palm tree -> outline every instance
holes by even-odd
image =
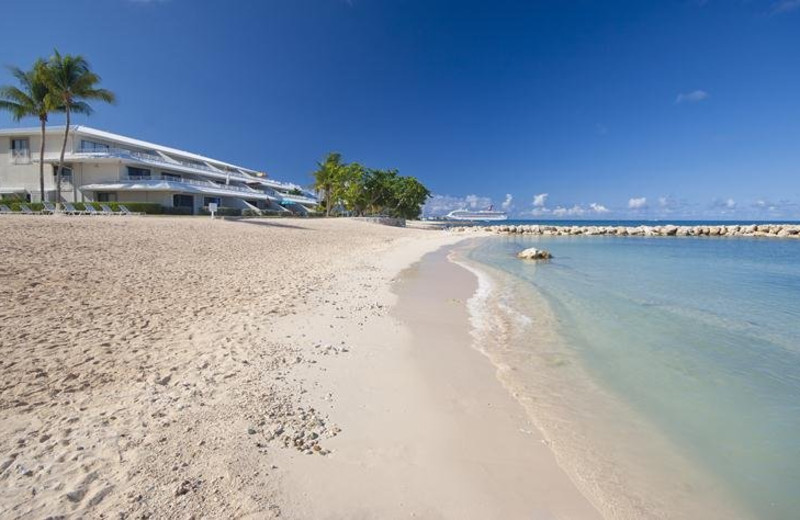
[[[343,165],[341,161],[342,157],[340,153],[334,152],[330,152],[322,162],[318,162],[318,170],[314,172],[315,181],[314,185],[315,189],[323,192],[324,196],[326,211],[326,216],[330,216],[331,208],[331,197],[339,172]]]
[[[39,153],[39,176],[41,200],[45,201],[44,178],[44,166],[45,132],[49,113],[60,110],[60,106],[49,95],[47,75],[49,71],[47,64],[44,60],[38,59],[30,71],[24,71],[16,67],[8,67],[11,73],[18,81],[21,87],[7,86],[0,87],[0,109],[8,110],[16,122],[26,117],[38,117],[41,127],[41,141]]]
[[[66,125],[56,177],[56,202],[60,202],[61,196],[61,183],[65,152],[70,130],[70,117],[72,112],[81,113],[88,115],[93,111],[87,100],[96,100],[111,103],[115,103],[115,96],[113,92],[97,87],[101,79],[91,68],[86,59],[79,55],[60,54],[56,49],[49,63],[48,85],[52,99],[64,107],[66,118]]]

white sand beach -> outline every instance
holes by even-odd
[[[426,230],[393,228],[349,220],[218,220],[172,217],[120,218],[8,216],[0,222],[0,518],[598,518],[599,514],[570,482],[519,405],[501,386],[490,363],[471,346],[464,302],[475,289],[475,277],[440,258],[429,267],[400,273],[427,253],[465,237]]]

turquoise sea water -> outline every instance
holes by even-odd
[[[479,345],[500,368],[501,379],[518,396],[551,443],[559,461],[585,493],[609,516],[623,518],[744,518],[787,519],[800,517],[800,241],[771,239],[633,238],[599,237],[494,237],[480,240],[462,254],[464,261],[490,277],[472,303]],[[525,247],[544,247],[556,257],[548,263],[522,262],[513,255]]]

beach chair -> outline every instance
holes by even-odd
[[[91,215],[103,215],[99,211],[95,209],[93,205],[92,205],[88,203],[85,206],[86,214]]]
[[[118,207],[119,210],[121,215],[132,216],[142,215],[144,213],[138,212],[133,212],[128,209],[125,205],[119,204]]]
[[[87,213],[88,212],[77,210],[72,203],[65,203],[64,206],[64,212],[69,215],[86,215]]]
[[[1,204],[0,205],[0,214],[10,214],[14,213],[7,205]]]
[[[120,213],[115,213],[110,207],[104,204],[100,204],[101,212],[101,214],[105,215],[109,215],[114,216],[112,215],[117,215]]]
[[[56,208],[54,204],[50,202],[43,202],[43,208],[42,213],[49,214],[55,214],[56,210]]]
[[[41,214],[43,212],[39,211],[35,211],[30,208],[27,204],[19,204],[19,209],[22,214],[31,215]]]

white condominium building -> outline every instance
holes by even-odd
[[[70,131],[65,156],[65,168],[62,174],[61,200],[72,202],[142,202],[157,203],[167,207],[183,207],[193,213],[213,202],[220,206],[255,211],[288,212],[302,214],[316,210],[318,202],[314,194],[296,185],[270,179],[263,173],[199,155],[83,126],[73,126]],[[40,192],[39,169],[39,151],[42,133],[39,128],[0,129],[0,195],[15,195],[22,199],[34,202],[45,200],[55,201],[56,174],[65,126],[52,126],[46,130],[44,161],[45,165],[44,198]]]

